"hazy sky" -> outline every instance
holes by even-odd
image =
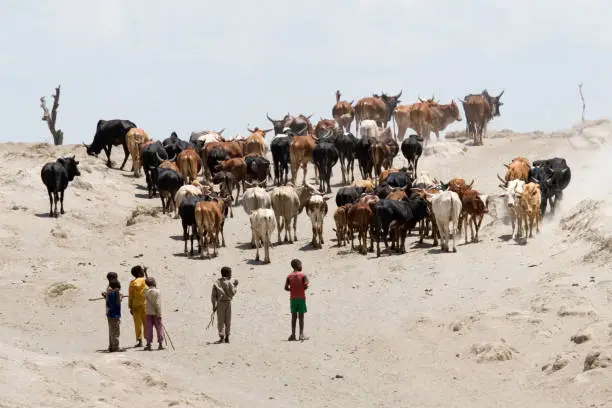
[[[612,2],[591,0],[469,0],[415,0],[242,1],[44,0],[1,0],[0,29],[0,65],[2,128],[0,141],[50,141],[50,134],[40,115],[39,96],[50,95],[57,84],[62,84],[58,125],[65,132],[65,143],[91,142],[98,119],[124,118],[132,120],[156,139],[165,139],[174,129],[184,139],[194,130],[227,128],[226,135],[245,134],[247,125],[269,127],[265,114],[278,119],[286,113],[314,113],[313,119],[330,116],[337,88],[348,101],[382,91],[395,94],[403,89],[402,104],[433,94],[443,102],[488,88],[495,95],[505,88],[501,113],[489,126],[494,129],[552,130],[570,127],[581,116],[576,84],[583,80],[588,119],[606,117],[612,108],[612,27],[608,21],[612,13]],[[448,129],[464,128],[463,122]]]

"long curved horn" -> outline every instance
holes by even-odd
[[[504,94],[505,90],[502,90],[502,91],[498,96],[497,98],[499,98]]]
[[[503,165],[507,168],[510,168],[510,165],[504,163]]]
[[[82,145],[87,148],[89,148],[89,146],[84,142],[82,142]]]
[[[274,120],[269,117],[268,113],[266,113],[266,116],[269,121],[273,123],[274,123]]]
[[[466,186],[469,187],[471,188],[474,183],[474,178],[469,185]]]
[[[310,120],[310,119],[313,115],[314,114],[310,114],[310,115],[305,118],[309,120]]]
[[[225,130],[225,128],[223,128],[217,132],[219,135],[223,135],[222,134]]]
[[[396,98],[400,98],[402,94],[403,90],[399,90],[401,91],[396,95]]]
[[[172,159],[168,159],[168,161],[173,162],[175,162],[178,156],[176,153],[175,154]]]
[[[508,182],[500,177],[499,174],[496,174],[498,179],[505,185],[507,185]]]
[[[251,133],[254,133],[256,131],[247,127],[247,131]]]
[[[160,161],[158,162],[162,162],[166,160],[162,158],[161,158],[157,152],[155,153],[157,157],[157,159]]]

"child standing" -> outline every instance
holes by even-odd
[[[309,287],[309,281],[307,277],[302,271],[302,262],[298,259],[293,259],[291,262],[292,272],[287,276],[285,284],[285,290],[290,292],[290,308],[292,316],[292,333],[288,339],[288,341],[296,341],[295,331],[296,333],[296,321],[299,317],[300,334],[299,338],[301,341],[307,339],[304,335],[304,314],[307,312],[305,290]]]
[[[134,278],[130,283],[129,288],[128,307],[133,317],[137,344],[133,347],[142,347],[142,341],[143,331],[145,327],[146,315],[146,306],[145,291],[147,287],[145,279],[146,268],[139,265],[131,268],[131,273]]]
[[[147,277],[145,281],[147,288],[145,291],[146,305],[145,307],[146,311],[145,338],[147,342],[144,350],[151,350],[151,345],[153,338],[153,327],[155,327],[158,343],[158,349],[163,350],[164,348],[162,344],[164,338],[163,333],[161,306],[161,299],[160,292],[157,288],[155,279],[152,277]]]
[[[213,284],[211,296],[213,311],[216,310],[217,314],[217,320],[219,339],[216,343],[229,343],[230,330],[231,326],[231,302],[237,290],[238,281],[231,282],[232,271],[230,267],[225,266],[221,268],[221,277]]]
[[[105,296],[106,302],[107,317],[109,329],[109,345],[108,352],[115,352],[119,351],[120,322],[121,318],[121,306],[122,296],[120,292],[121,286],[119,281],[115,279],[110,281],[108,289]]]
[[[105,291],[101,293],[102,297],[105,298],[110,289],[110,283],[114,280],[118,280],[118,276],[116,272],[108,272],[106,276],[108,281],[109,285]]]

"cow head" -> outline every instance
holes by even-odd
[[[388,116],[387,120],[390,121],[393,112],[397,106],[401,101],[400,99],[399,99],[402,94],[402,89],[397,95],[393,96],[388,95],[382,92],[380,97],[386,105],[387,106]]]
[[[489,104],[491,108],[491,113],[493,117],[498,116],[500,116],[500,112],[499,108],[504,104],[499,100],[505,91],[503,89],[502,92],[497,96],[491,96],[485,88],[481,94],[487,101]]]
[[[523,192],[523,187],[524,189],[525,182],[521,180],[516,179],[508,182],[504,185],[500,185],[498,186],[506,191],[498,196],[505,199],[508,207],[512,208],[516,205],[517,195]]]
[[[75,160],[75,155],[71,156],[73,157],[68,157],[58,158],[57,161],[59,163],[65,168],[68,174],[69,181],[73,180],[75,176],[80,176],[81,174],[78,168],[79,161]]]
[[[277,120],[271,119],[267,113],[266,115],[267,119],[273,124],[273,128],[276,135],[284,133],[283,129],[285,128],[285,119]]]

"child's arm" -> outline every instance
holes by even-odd
[[[290,291],[290,285],[289,278],[287,278],[285,284],[285,288],[284,286],[285,291]]]
[[[305,289],[307,289],[309,287],[310,283],[307,276],[305,275],[304,274],[303,280],[303,284]]]

